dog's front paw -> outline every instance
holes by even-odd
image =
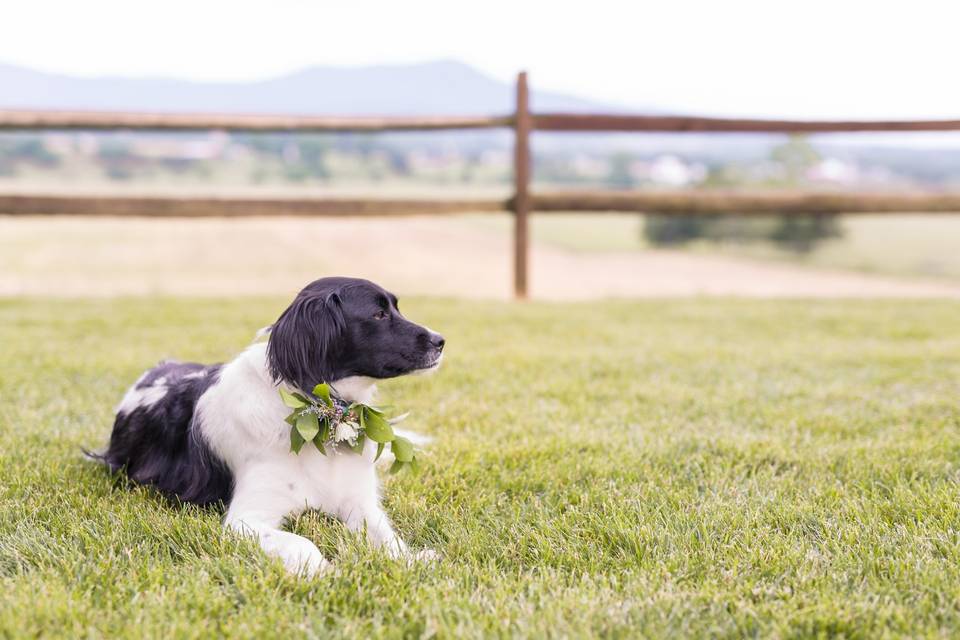
[[[295,572],[307,578],[313,578],[318,576],[332,567],[332,565],[321,553],[316,556],[312,556],[302,561]]]
[[[308,578],[316,577],[333,566],[310,541],[300,538],[299,540],[291,539],[284,550],[282,557],[285,568],[291,573]]]

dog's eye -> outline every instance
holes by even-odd
[[[387,312],[383,310],[379,310],[373,317],[377,320],[382,320],[387,318],[388,317],[388,313]]]

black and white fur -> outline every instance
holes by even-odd
[[[277,387],[304,392],[326,381],[347,401],[372,402],[378,380],[434,370],[441,364],[444,337],[405,319],[398,310],[396,297],[370,281],[348,278],[323,278],[306,286],[270,329],[268,342],[254,344],[229,363],[212,365],[166,361],[145,372],[120,401],[108,449],[94,456],[116,471],[123,470],[133,481],[152,486],[181,501],[205,505],[221,502],[227,506],[224,527],[257,538],[265,552],[280,559],[289,570],[313,575],[329,564],[311,540],[279,529],[286,517],[308,509],[318,509],[342,520],[351,531],[365,529],[369,541],[397,557],[412,556],[380,506],[379,488],[373,462],[375,444],[368,442],[362,454],[328,452],[326,456],[310,445],[297,454],[290,452],[289,425],[283,420],[289,411],[281,401]]]

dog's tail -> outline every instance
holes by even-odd
[[[81,452],[84,459],[95,463],[105,465],[115,471],[115,466],[108,459],[105,453],[90,450],[84,447],[80,447]]]

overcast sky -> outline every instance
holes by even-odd
[[[457,59],[507,81],[521,68],[527,69],[535,86],[636,107],[648,105],[688,112],[813,118],[960,117],[960,1],[861,1],[689,0],[631,1],[433,0],[339,1],[272,0],[268,2],[204,0],[145,2],[130,0],[4,0],[0,7],[0,62],[74,74],[164,75],[197,79],[245,80],[280,74],[312,65],[357,65]]]

